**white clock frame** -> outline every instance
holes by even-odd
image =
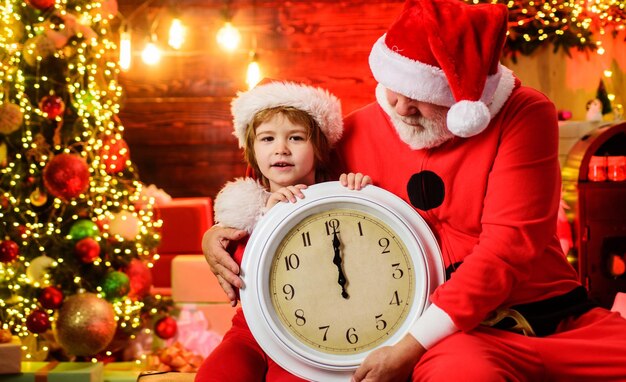
[[[247,244],[241,267],[241,276],[245,286],[239,291],[245,318],[252,333],[259,344],[269,357],[289,372],[302,378],[319,381],[349,381],[354,371],[371,351],[342,355],[324,353],[306,346],[282,327],[280,320],[272,305],[269,288],[269,272],[274,254],[284,236],[296,225],[308,216],[330,209],[343,208],[358,210],[380,219],[396,233],[405,245],[413,262],[414,279],[416,283],[414,298],[408,315],[397,331],[379,346],[384,346],[396,344],[409,330],[429,304],[428,298],[437,286],[445,281],[445,267],[437,241],[424,219],[406,202],[392,193],[371,184],[358,191],[346,189],[338,182],[326,182],[310,186],[303,191],[305,198],[293,203],[278,203],[258,222]]]

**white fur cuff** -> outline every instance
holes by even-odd
[[[264,187],[255,180],[251,178],[237,178],[235,181],[229,182],[220,190],[215,199],[214,208],[215,218],[216,222],[224,226],[245,230],[249,233],[251,233],[259,219],[263,216],[265,210],[265,206],[270,194]]]

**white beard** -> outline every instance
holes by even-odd
[[[376,97],[378,102],[385,112],[390,116],[392,123],[396,130],[401,140],[407,144],[411,149],[416,150],[432,148],[438,146],[454,137],[454,135],[447,129],[445,112],[438,113],[433,119],[427,119],[423,117],[403,117],[397,114],[392,106],[388,103],[384,86],[378,85],[376,91]]]

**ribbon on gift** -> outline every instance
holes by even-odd
[[[53,361],[49,362],[44,366],[35,372],[34,377],[34,382],[47,382],[48,380],[48,373],[56,367],[59,363],[58,361]]]
[[[203,357],[188,350],[179,342],[173,343],[173,345],[160,350],[155,354],[149,355],[147,358],[148,369],[165,372],[169,371],[188,372],[196,372],[204,358]]]
[[[180,342],[185,348],[198,354],[206,358],[211,352],[221,341],[222,337],[217,333],[207,329],[209,325],[205,315],[202,311],[198,310],[194,304],[186,304],[181,310],[177,320],[177,333],[176,337],[168,341],[168,346],[176,342]]]

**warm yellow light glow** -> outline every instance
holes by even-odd
[[[169,31],[169,36],[168,43],[172,48],[176,49],[180,49],[183,44],[185,40],[186,29],[179,18],[173,18]]]
[[[226,22],[222,28],[218,32],[216,37],[219,45],[224,49],[231,52],[235,50],[238,47],[241,40],[241,36],[237,28],[234,27],[231,22]]]
[[[609,93],[608,95],[607,93],[607,98],[612,102],[614,101],[616,97],[615,94],[613,94]]]
[[[121,69],[125,71],[129,69],[131,64],[131,35],[129,31],[125,31],[120,33],[120,49],[119,64]]]
[[[612,73],[613,74],[611,70],[604,70],[604,76],[608,78],[612,77]]]
[[[141,54],[143,62],[149,65],[154,65],[160,62],[161,56],[162,55],[161,50],[157,47],[155,43],[151,42],[148,42]]]
[[[259,83],[262,77],[261,76],[261,72],[260,67],[257,61],[256,60],[252,60],[249,64],[247,68],[246,83],[248,85],[249,89],[251,89]]]

